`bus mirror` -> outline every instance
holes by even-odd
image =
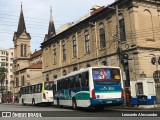
[[[126,81],[126,74],[127,73],[123,72],[123,80]]]

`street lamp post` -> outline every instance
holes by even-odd
[[[97,29],[96,24],[97,26],[96,22],[92,23],[94,22],[89,22],[89,24],[94,26],[95,31],[95,35],[96,45],[96,52],[97,64],[99,67],[99,62],[98,55],[99,57],[98,52],[99,49],[98,48],[98,40],[97,36],[98,38],[97,33]]]

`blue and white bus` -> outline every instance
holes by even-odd
[[[94,107],[97,109],[103,109],[104,107],[116,105],[121,105],[124,103],[124,99],[123,86],[122,77],[120,68],[116,67],[102,66],[100,67],[91,67],[79,70],[71,73],[65,76],[58,78],[54,81],[53,90],[53,94],[54,104],[58,106],[72,106],[73,109],[76,109],[78,107]]]

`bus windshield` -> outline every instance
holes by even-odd
[[[93,80],[96,85],[112,85],[119,84],[121,80],[120,71],[119,69],[115,68],[96,68],[98,69],[94,69],[92,70]]]
[[[45,82],[45,84],[44,89],[47,90],[53,90],[53,82]]]

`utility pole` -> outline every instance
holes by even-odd
[[[96,21],[94,24],[95,29],[94,27],[95,31],[95,34],[96,46],[97,49],[96,50],[97,64],[99,67],[99,62],[98,55],[99,57],[98,52],[99,49],[98,46],[99,48],[98,43],[97,32]]]
[[[98,52],[99,48],[98,44],[98,40],[97,36],[98,38],[97,33],[97,26],[96,28],[97,24],[96,22],[92,23],[94,22],[89,22],[90,25],[94,26],[95,37],[96,45],[96,54],[97,64],[99,67],[99,57],[98,59],[99,55]]]
[[[123,66],[121,62],[122,58],[122,54],[121,43],[120,34],[119,21],[119,12],[120,8],[119,10],[118,5],[115,6],[116,11],[116,15],[117,29],[117,39],[118,37],[117,46],[117,53],[119,60],[119,66],[121,70],[123,75],[124,75],[123,72]],[[126,107],[126,98],[125,85],[125,81],[123,81],[124,93],[124,104]]]

